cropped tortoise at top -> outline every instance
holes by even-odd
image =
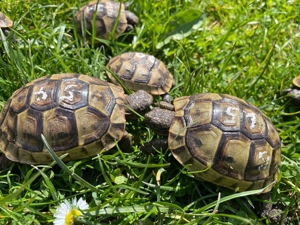
[[[168,147],[178,162],[185,166],[189,165],[188,168],[194,176],[221,186],[240,191],[259,189],[270,185],[277,180],[281,159],[281,142],[277,131],[269,119],[257,108],[243,100],[236,97],[224,94],[205,93],[177,98],[174,102],[175,112],[166,109],[156,108],[145,114],[145,121],[149,128],[159,134],[168,136]],[[150,143],[143,149],[149,151],[148,147],[156,146],[154,142]],[[263,190],[266,192],[270,191],[272,186]],[[159,147],[161,143],[157,142]]]
[[[115,146],[115,144],[123,138],[128,138],[125,128],[126,121],[124,104],[127,104],[135,110],[134,106],[138,105],[140,110],[142,104],[146,103],[145,108],[152,103],[152,96],[147,93],[142,91],[134,93],[128,96],[124,94],[123,89],[115,85],[87,75],[68,73],[63,74],[55,74],[37,79],[27,84],[23,87],[14,92],[10,99],[9,98],[0,115],[0,149],[5,155],[10,160],[28,164],[45,164],[53,161],[42,141],[41,134],[43,134],[57,155],[68,154],[64,160],[66,161],[85,158],[95,155],[101,151],[106,151]],[[136,97],[136,95],[142,95],[142,97]],[[136,103],[139,99],[141,103]],[[135,103],[132,107],[131,102]]]
[[[115,38],[119,36],[126,31],[132,31],[134,26],[139,23],[139,19],[136,15],[131,12],[127,10],[128,4],[125,4],[111,0],[99,0],[95,1],[92,1],[85,5],[80,8],[75,14],[75,19],[77,32],[81,37],[85,32],[88,39],[95,31],[95,37],[99,38],[108,39],[111,37]],[[115,25],[115,30],[113,29]]]

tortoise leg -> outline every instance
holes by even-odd
[[[171,103],[171,97],[169,93],[164,93],[166,94],[161,95],[162,99],[162,101],[164,101],[168,103]]]
[[[170,111],[174,111],[174,105],[172,105],[172,104],[165,101],[161,101],[158,103],[154,103],[154,106],[157,107],[161,108],[162,109],[166,109]]]
[[[119,142],[118,143],[119,148],[124,152],[130,152],[130,149],[132,145],[132,135],[130,134],[126,131],[125,131],[123,136]]]
[[[280,201],[280,199],[277,203],[273,204],[271,203],[272,201],[271,196],[271,192],[267,192],[259,195],[257,197],[262,200],[262,201],[255,206],[257,215],[260,217],[266,217],[271,223],[272,224],[290,224],[290,219],[288,216],[284,218],[284,206]]]
[[[160,150],[165,151],[168,149],[168,140],[167,138],[163,138],[161,139],[155,139],[150,141],[140,148],[141,151],[148,154],[155,153],[156,150]]]
[[[12,165],[13,161],[9,160],[5,155],[1,155],[0,158],[0,169],[1,171],[6,169]]]
[[[163,109],[156,107],[154,107],[151,111],[145,114],[145,122],[148,127],[156,133],[160,135],[167,136],[168,136],[169,132],[169,129],[173,121],[175,114],[175,113],[176,112],[165,109]]]

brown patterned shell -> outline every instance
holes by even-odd
[[[240,191],[259,189],[267,186],[277,180],[281,158],[280,141],[279,135],[271,122],[255,107],[241,99],[229,95],[221,94],[208,94],[196,94],[189,97],[183,97],[175,99],[175,118],[170,128],[168,141],[172,152],[175,158],[183,165],[192,165],[188,168],[192,171],[200,171],[192,174],[204,180],[232,189]],[[264,191],[269,191],[272,187]]]
[[[117,56],[111,59],[106,67],[116,74],[127,88],[135,91],[140,90],[144,90],[153,95],[162,95],[169,92],[174,82],[173,76],[166,67],[163,62],[154,57],[154,56],[143,53],[135,52],[128,52]],[[111,73],[107,71],[108,78],[115,84],[119,83]]]
[[[122,89],[112,84],[86,75],[74,74],[54,74],[33,81],[14,92],[12,96],[5,105],[0,117],[0,149],[10,160],[30,164],[45,164],[53,161],[41,139],[41,134],[43,134],[53,149],[59,156],[68,152],[68,156],[64,160],[68,161],[93,156],[101,151],[108,150],[114,146],[116,141],[120,140],[124,133],[125,129],[125,114],[123,102],[124,93]]]
[[[13,21],[12,23],[11,19],[9,19],[6,15],[1,12],[0,13],[0,28],[9,28],[13,26]]]
[[[130,16],[133,17],[129,22],[127,19],[127,12],[123,3],[112,1],[114,0],[97,0],[89,3],[80,8],[75,14],[76,25],[77,31],[81,36],[82,32],[82,27],[86,29],[91,35],[93,31],[93,25],[94,23],[95,36],[99,38],[107,39],[109,38],[114,27],[115,23],[118,17],[118,24],[113,35],[114,38],[118,36],[124,32],[127,28],[129,23],[139,23],[138,19],[135,15],[131,13]],[[95,22],[93,18],[96,11]],[[119,10],[121,15],[119,17]],[[121,10],[119,9],[121,5]]]

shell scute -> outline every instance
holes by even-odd
[[[218,150],[215,156],[215,159],[213,165],[213,169],[226,176],[232,177],[239,180],[244,180],[245,170],[249,157],[251,142],[246,136],[238,132],[224,132],[222,139],[218,144]]]
[[[238,131],[240,128],[240,122],[241,124],[240,117],[241,111],[239,105],[230,102],[216,101],[215,100],[214,105],[213,123],[217,126],[224,131],[230,130],[233,131]],[[208,111],[212,111],[212,107],[211,109]]]
[[[262,114],[260,111],[256,110],[252,107],[243,107],[241,131],[242,132],[250,138],[253,139],[257,139],[264,138],[266,135],[267,131],[266,127],[265,120],[262,116]]]
[[[26,149],[31,149],[31,151],[36,152],[41,151],[41,150],[43,146],[41,138],[39,134],[41,134],[43,129],[43,117],[41,112],[30,108],[29,109],[19,114],[18,113],[17,124],[17,128],[16,143],[18,143],[19,147]]]
[[[122,64],[122,66],[118,72],[119,75],[120,73],[120,78],[122,78],[126,80],[130,80],[134,79],[135,71],[137,66],[129,61],[124,61]]]
[[[101,138],[107,131],[109,126],[110,121],[108,116],[93,108],[88,106],[80,109],[76,110],[75,115],[77,125],[79,140],[79,145],[85,145],[90,143],[97,139]]]
[[[258,140],[252,141],[251,149],[250,151],[251,157],[249,157],[249,161],[245,172],[245,180],[254,181],[267,178],[268,177],[274,172],[270,170],[272,163],[272,158],[273,150],[266,140],[262,139]]]
[[[267,129],[266,139],[270,144],[270,145],[276,149],[277,147],[281,145],[281,143],[279,135],[272,123],[267,119],[265,120]]]
[[[88,95],[88,84],[84,82],[77,79],[73,79],[63,80],[60,83],[60,88],[57,90],[60,92],[57,100],[59,106],[68,109],[75,110],[84,106],[87,105]]]
[[[2,124],[1,135],[2,135],[10,142],[14,142],[16,138],[17,134],[16,130],[17,126],[17,114],[15,113],[11,110],[10,109],[7,113],[5,118]]]
[[[56,80],[52,80],[46,79],[47,80],[42,80],[38,82],[35,82],[35,84],[30,86],[33,90],[32,89],[31,97],[30,106],[35,109],[41,111],[45,111],[49,109],[53,108],[57,106],[57,100],[56,98],[57,94],[56,92],[58,83],[60,83]]]
[[[212,123],[212,110],[208,110],[212,108],[212,102],[208,101],[201,101],[193,107],[187,112],[187,108],[185,114],[189,116],[190,118],[189,126],[193,126],[208,124]]]
[[[78,135],[76,123],[76,119],[73,112],[59,107],[51,110],[44,114],[43,121],[43,133],[51,147],[56,151],[73,148],[78,146]]]
[[[199,127],[194,127],[187,129],[186,138],[186,145],[187,149],[191,152],[192,156],[205,166],[207,166],[212,165],[218,149],[218,145],[222,137],[222,131],[216,127],[210,124],[207,125],[203,126],[199,129],[197,128]]]
[[[58,80],[71,79],[77,78],[77,79],[81,76],[85,76],[87,75],[82,75],[74,73],[64,73],[60,74],[53,74],[49,76],[45,76],[38,79],[32,82],[35,83],[37,82],[35,81],[46,80],[48,79],[53,80]]]
[[[89,104],[93,107],[97,109],[107,116],[111,115],[111,114],[114,109],[115,103],[116,105],[116,100],[112,94],[112,93],[111,89],[107,86],[103,86],[99,87],[98,85],[90,85],[90,90],[91,94],[89,98]]]
[[[29,100],[31,96],[33,86],[29,86],[19,91],[14,93],[13,96],[14,96],[11,101],[10,109],[14,111],[15,113],[19,113],[23,111],[27,108],[29,107]]]

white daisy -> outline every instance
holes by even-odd
[[[81,198],[77,201],[76,196],[72,201],[72,203],[71,203],[67,200],[65,200],[61,203],[57,209],[55,214],[54,215],[54,219],[53,224],[56,225],[72,225],[74,222],[75,217],[81,216],[82,214],[80,210],[85,210],[89,208],[89,206],[86,201]]]

